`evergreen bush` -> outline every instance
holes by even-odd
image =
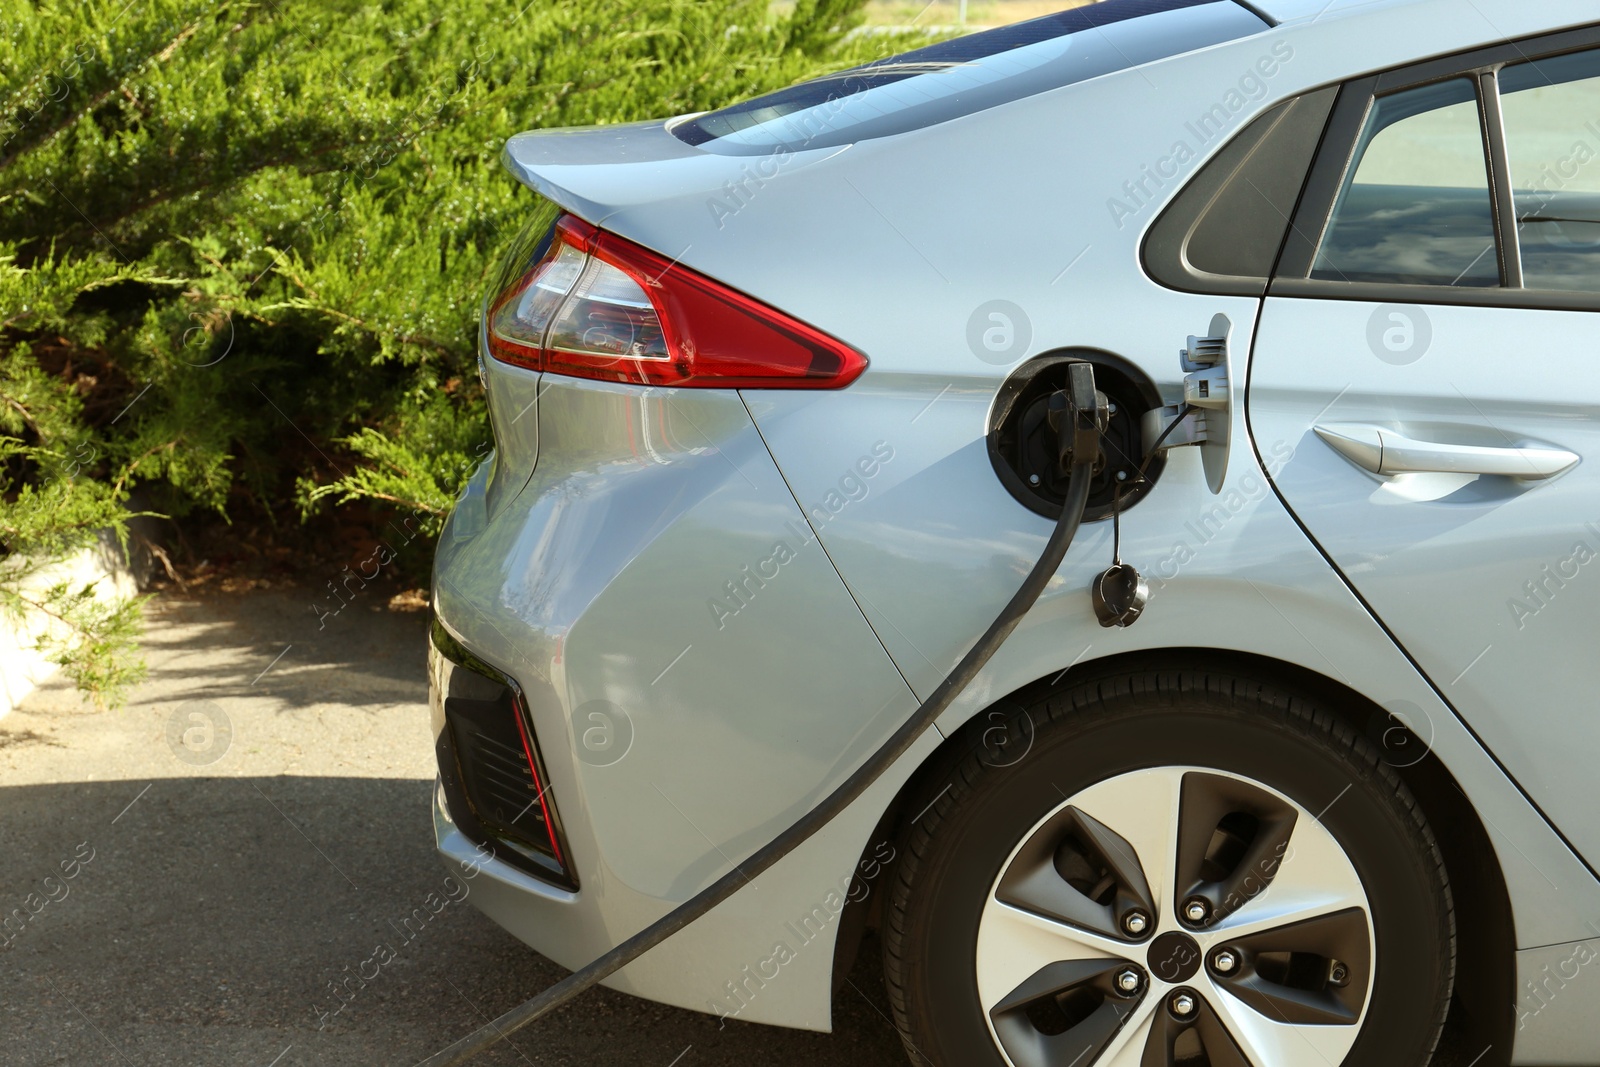
[[[766,0],[451,0],[327,0],[290,4],[266,0],[17,0],[0,29],[0,610],[43,610],[62,619],[71,635],[51,650],[85,689],[113,702],[137,675],[137,604],[108,607],[69,587],[27,594],[23,573],[110,528],[121,532],[130,490],[174,521],[288,516],[351,501],[430,515],[436,527],[488,437],[475,364],[475,320],[494,261],[531,206],[528,195],[497,164],[504,138],[527,128],[627,121],[703,110],[907,46],[905,40],[848,36],[864,0],[800,0],[789,15],[773,16]]]

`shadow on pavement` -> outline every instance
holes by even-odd
[[[6,1065],[212,1065],[411,1065],[565,974],[506,934],[445,886],[447,872],[432,852],[428,810],[431,783],[416,779],[244,776],[167,778],[0,787],[0,899],[0,966],[7,979],[0,1003]],[[733,1024],[605,991],[592,994],[478,1061],[482,1065],[561,1064],[698,1067],[720,1064],[894,1065],[906,1063],[888,1019],[874,945],[868,945],[838,1002],[833,1036]],[[381,945],[393,950],[393,960],[379,967],[370,962]]]

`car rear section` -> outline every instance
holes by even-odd
[[[912,695],[845,588],[767,451],[736,386],[772,381],[796,389],[838,388],[867,366],[859,351],[646,249],[549,208],[515,246],[501,291],[486,309],[482,355],[497,449],[468,485],[442,537],[435,570],[434,721],[441,776],[436,828],[443,853],[478,870],[472,897],[482,909],[556,961],[576,968],[662,913],[797,818],[915,707]],[[800,854],[704,921],[619,975],[612,984],[709,1012],[825,1028],[832,951],[817,949],[783,966],[785,991],[758,995],[778,976],[767,961],[787,919],[829,943],[850,886],[850,871],[819,867]],[[876,816],[863,816],[842,832],[855,850]]]
[[[819,208],[850,175],[836,171],[805,193],[807,222],[775,242],[758,231],[815,172],[843,156],[889,92],[905,94],[905,71],[895,66],[786,107],[796,125],[776,141],[740,114],[687,131],[665,123],[523,135],[507,145],[507,166],[540,195],[486,303],[480,353],[496,447],[460,498],[442,537],[435,569],[434,722],[442,778],[435,819],[443,853],[482,870],[473,898],[490,915],[561,964],[579,966],[681,901],[803,814],[906,718],[918,698],[831,560],[818,531],[909,476],[888,415],[876,433],[878,392],[848,418],[849,434],[823,434],[817,443],[831,465],[827,480],[796,495],[751,413],[752,404],[780,394],[846,397],[870,371],[849,277],[884,250],[852,233],[865,203]],[[847,903],[872,894],[894,846],[871,836],[891,798],[937,743],[930,736],[847,814],[747,891],[622,973],[612,985],[704,1011],[826,1029],[836,938]],[[1171,9],[1189,37],[1137,32],[1106,18],[1106,42],[1051,74],[1072,32],[1098,25],[1079,17],[1037,34],[1049,56],[999,55],[1009,66],[985,75],[988,104],[1126,65],[1117,48],[1148,59],[1261,26],[1260,20],[1227,3],[1114,6]],[[974,110],[955,85],[929,114],[870,131],[884,137]],[[761,300],[767,277],[804,278],[808,299]],[[807,317],[830,303],[849,312],[823,329]],[[898,272],[893,253],[869,273],[888,284]],[[746,264],[696,261],[720,247]],[[962,66],[971,56],[932,56],[937,70]],[[682,244],[649,226],[680,227]],[[854,109],[830,115],[830,96]],[[867,311],[891,326],[886,304]],[[825,134],[801,112],[830,121]]]
[[[1236,388],[1244,388],[1261,293],[1189,293],[1153,282],[1139,262],[1140,239],[1180,188],[1273,102],[1338,81],[1363,31],[1307,10],[1282,27],[1234,0],[1110,0],[1033,29],[900,59],[703,116],[658,123],[520,135],[507,145],[506,166],[537,195],[485,305],[479,348],[496,448],[463,492],[441,538],[434,577],[433,718],[441,776],[434,823],[441,853],[475,871],[472,900],[505,928],[563,966],[580,967],[693,895],[805,814],[905,720],[1006,602],[1044,543],[1053,517],[999,437],[998,413],[1023,364],[1088,358],[1120,401],[1132,440],[1184,395],[1179,349],[1225,320]],[[1302,442],[1251,440],[1241,395],[1207,414],[1224,449],[1174,449],[1153,491],[1121,515],[1120,551],[1152,575],[1152,606],[1136,628],[1098,626],[1086,589],[1113,558],[1112,523],[1087,523],[1058,580],[946,718],[844,815],[750,886],[607,982],[616,988],[726,1017],[826,1030],[840,946],[888,899],[903,824],[937,805],[950,747],[983,738],[984,716],[1016,693],[1089,670],[1156,668],[1175,649],[1196,663],[1317,678],[1363,709],[1355,730],[1380,743],[1396,723],[1422,737],[1453,790],[1496,818],[1481,843],[1504,857],[1519,946],[1553,945],[1582,937],[1585,904],[1600,904],[1587,871],[1388,636],[1279,502],[1271,483]],[[1111,467],[1096,520],[1117,490]]]

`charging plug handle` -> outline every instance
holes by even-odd
[[[1085,362],[1069,365],[1066,387],[1052,395],[1048,403],[1048,422],[1057,435],[1060,472],[1064,475],[1069,474],[1076,463],[1087,458],[1098,467],[1103,464],[1102,437],[1110,422],[1109,401],[1105,394],[1096,389],[1093,365]]]

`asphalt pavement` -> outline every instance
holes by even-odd
[[[0,723],[0,921],[0,997],[0,1062],[9,1067],[67,1064],[77,1067],[296,1067],[300,1065],[412,1065],[565,974],[449,893],[432,845],[429,799],[434,774],[427,714],[423,613],[391,613],[376,596],[319,621],[310,593],[275,589],[238,594],[164,595],[148,605],[148,676],[121,711],[95,711],[61,681],[45,686]],[[890,1023],[874,945],[868,945],[836,1004],[834,1034],[824,1035],[729,1023],[601,989],[476,1061],[484,1066],[537,1065],[898,1067],[907,1062]],[[394,957],[380,967],[371,962],[381,945]],[[430,918],[405,923],[421,907]]]
[[[426,699],[424,614],[391,612],[376,595],[319,617],[308,593],[276,589],[238,594],[162,595],[147,607],[149,676],[119,711],[95,711],[60,680],[42,689],[0,723],[0,1064],[4,1067],[310,1067],[316,1065],[411,1066],[565,975],[451,893],[431,845],[430,794],[434,776]],[[889,1018],[875,942],[868,941],[835,1004],[835,1033],[817,1034],[728,1022],[599,989],[480,1058],[481,1067],[584,1065],[640,1067],[900,1067],[907,1062]],[[1466,1067],[1475,1050],[1448,1049],[1434,1067]]]

